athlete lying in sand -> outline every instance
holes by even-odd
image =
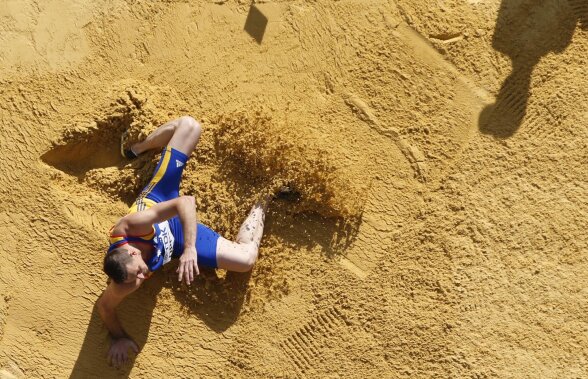
[[[144,140],[127,149],[121,143],[121,151],[124,156],[131,159],[148,150],[165,147],[153,177],[132,206],[128,214],[117,221],[110,232],[110,246],[104,260],[104,270],[111,280],[97,303],[98,311],[113,339],[108,355],[108,361],[117,366],[127,362],[129,349],[139,352],[138,346],[123,328],[116,314],[115,308],[128,295],[136,290],[151,274],[173,258],[179,258],[178,279],[189,285],[199,273],[198,264],[232,271],[245,272],[251,270],[257,258],[259,246],[263,232],[265,213],[270,197],[254,205],[241,227],[235,242],[229,241],[202,224],[197,223],[195,201],[192,196],[179,196],[179,187],[183,170],[201,135],[201,125],[192,118],[186,116],[169,122],[161,126]]]

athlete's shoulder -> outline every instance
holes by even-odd
[[[128,221],[124,218],[128,216],[124,216],[124,217],[119,218],[112,227],[109,232],[110,237],[121,236],[125,236],[127,235],[128,227]]]

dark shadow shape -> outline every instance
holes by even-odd
[[[513,69],[511,73],[505,80],[500,89],[495,103],[484,108],[479,117],[479,128],[482,133],[492,135],[497,138],[507,138],[513,135],[519,128],[526,114],[532,71],[541,58],[551,52],[562,53],[569,44],[575,29],[578,17],[568,2],[556,0],[503,0],[500,7],[492,41],[492,45],[494,49],[510,57]]]
[[[531,76],[533,69],[533,65],[527,64],[521,67],[513,67],[513,71],[506,79],[501,87],[495,103],[485,107],[480,114],[479,119],[479,126],[481,133],[490,134],[497,138],[507,138],[513,135],[521,125],[525,115],[529,94]]]
[[[216,332],[222,332],[226,330],[237,320],[246,296],[251,272],[245,273],[228,272],[225,278],[218,277],[214,269],[200,267],[201,274],[190,287],[180,284],[177,280],[177,259],[170,263],[162,270],[143,283],[142,287],[125,299],[117,309],[117,313],[125,329],[141,349],[145,344],[148,337],[152,314],[157,302],[157,296],[163,287],[171,287],[176,298],[191,314],[195,314],[204,321],[206,325]],[[106,359],[108,350],[110,346],[110,339],[97,310],[94,306],[84,340],[74,367],[70,375],[70,379],[79,378],[115,378],[128,377],[136,358],[132,353],[129,363],[118,369],[110,366]]]
[[[135,359],[134,353],[130,355],[130,362],[118,369],[110,366],[106,359],[110,344],[110,339],[98,312],[96,306],[94,306],[83,343],[74,366],[70,375],[70,379],[103,378],[115,378],[128,377],[134,365]],[[153,310],[156,304],[156,298],[162,287],[163,277],[156,275],[151,279],[145,282],[141,289],[132,294],[118,307],[117,312],[122,323],[129,334],[135,341],[141,350],[147,340]]]
[[[92,170],[100,168],[115,167],[120,170],[129,164],[128,160],[122,157],[120,151],[120,136],[131,124],[133,120],[127,113],[121,116],[111,116],[104,120],[96,121],[96,125],[79,131],[66,131],[63,137],[54,143],[51,149],[40,157],[43,162],[71,176],[76,177],[79,183],[84,182],[87,174]],[[135,201],[137,194],[137,186],[143,188],[151,177],[142,177],[135,186],[131,185],[123,185],[106,189],[113,199],[121,199],[129,206]],[[132,167],[137,171],[147,165],[152,165],[154,170],[155,166],[151,161],[152,153],[142,155],[132,162]]]
[[[128,117],[117,118],[116,126],[109,122],[96,122],[96,128],[89,127],[88,129],[75,133],[69,132],[47,152],[40,157],[45,163],[54,167],[81,180],[87,172],[93,169],[109,167],[115,166],[121,168],[125,163],[120,153],[120,136],[125,129],[129,126],[132,120]]]
[[[248,15],[245,23],[244,30],[252,37],[256,40],[258,44],[261,44],[265,33],[268,22],[268,20],[253,3],[250,7]]]
[[[236,322],[241,312],[247,293],[251,272],[242,273],[234,272],[227,272],[225,277],[219,277],[215,269],[200,266],[200,274],[189,287],[178,282],[174,264],[170,268],[169,278],[174,295],[179,302],[192,314],[196,315],[212,330],[219,333],[223,332]]]
[[[568,1],[575,16],[579,21],[581,29],[588,32],[588,0],[568,0]]]
[[[346,220],[339,218],[329,218],[313,212],[293,213],[289,211],[289,205],[287,201],[275,201],[268,216],[266,226],[267,232],[280,237],[287,243],[297,246],[302,246],[310,250],[318,245],[324,253],[324,257],[333,258],[337,256],[344,256],[346,251],[356,239],[362,219],[361,215],[355,218]]]

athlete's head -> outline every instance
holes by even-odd
[[[103,270],[114,282],[119,284],[135,282],[137,279],[144,280],[149,270],[142,258],[139,250],[133,247],[124,246],[113,250],[106,254],[104,261]]]

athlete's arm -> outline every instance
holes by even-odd
[[[112,339],[112,343],[108,355],[108,360],[117,367],[128,361],[128,348],[134,349],[135,354],[139,352],[139,348],[135,342],[124,330],[116,314],[116,306],[128,295],[136,290],[140,286],[140,282],[120,284],[111,282],[98,300],[97,305],[98,311]]]
[[[112,338],[115,339],[128,336],[122,327],[117,317],[115,309],[125,297],[136,290],[140,285],[140,283],[130,283],[118,284],[112,281],[111,281],[101,296],[97,301],[97,308],[102,319]]]
[[[196,220],[195,199],[191,196],[182,196],[156,204],[145,210],[129,214],[121,218],[113,228],[112,234],[116,235],[120,234],[125,235],[143,235],[151,233],[154,224],[165,221],[178,215],[184,227],[184,220],[193,222],[189,224],[196,230]],[[189,235],[184,235],[186,242]],[[192,237],[196,236],[194,232]]]
[[[174,199],[159,203],[146,210],[130,214],[120,219],[113,229],[113,234],[134,235],[142,235],[149,234],[153,229],[153,224],[167,220],[177,215],[182,225],[184,240],[184,251],[180,258],[178,270],[180,282],[183,278],[188,285],[193,281],[194,275],[199,275],[199,270],[197,264],[196,239],[197,229],[197,223],[195,199],[191,196],[182,196]]]

